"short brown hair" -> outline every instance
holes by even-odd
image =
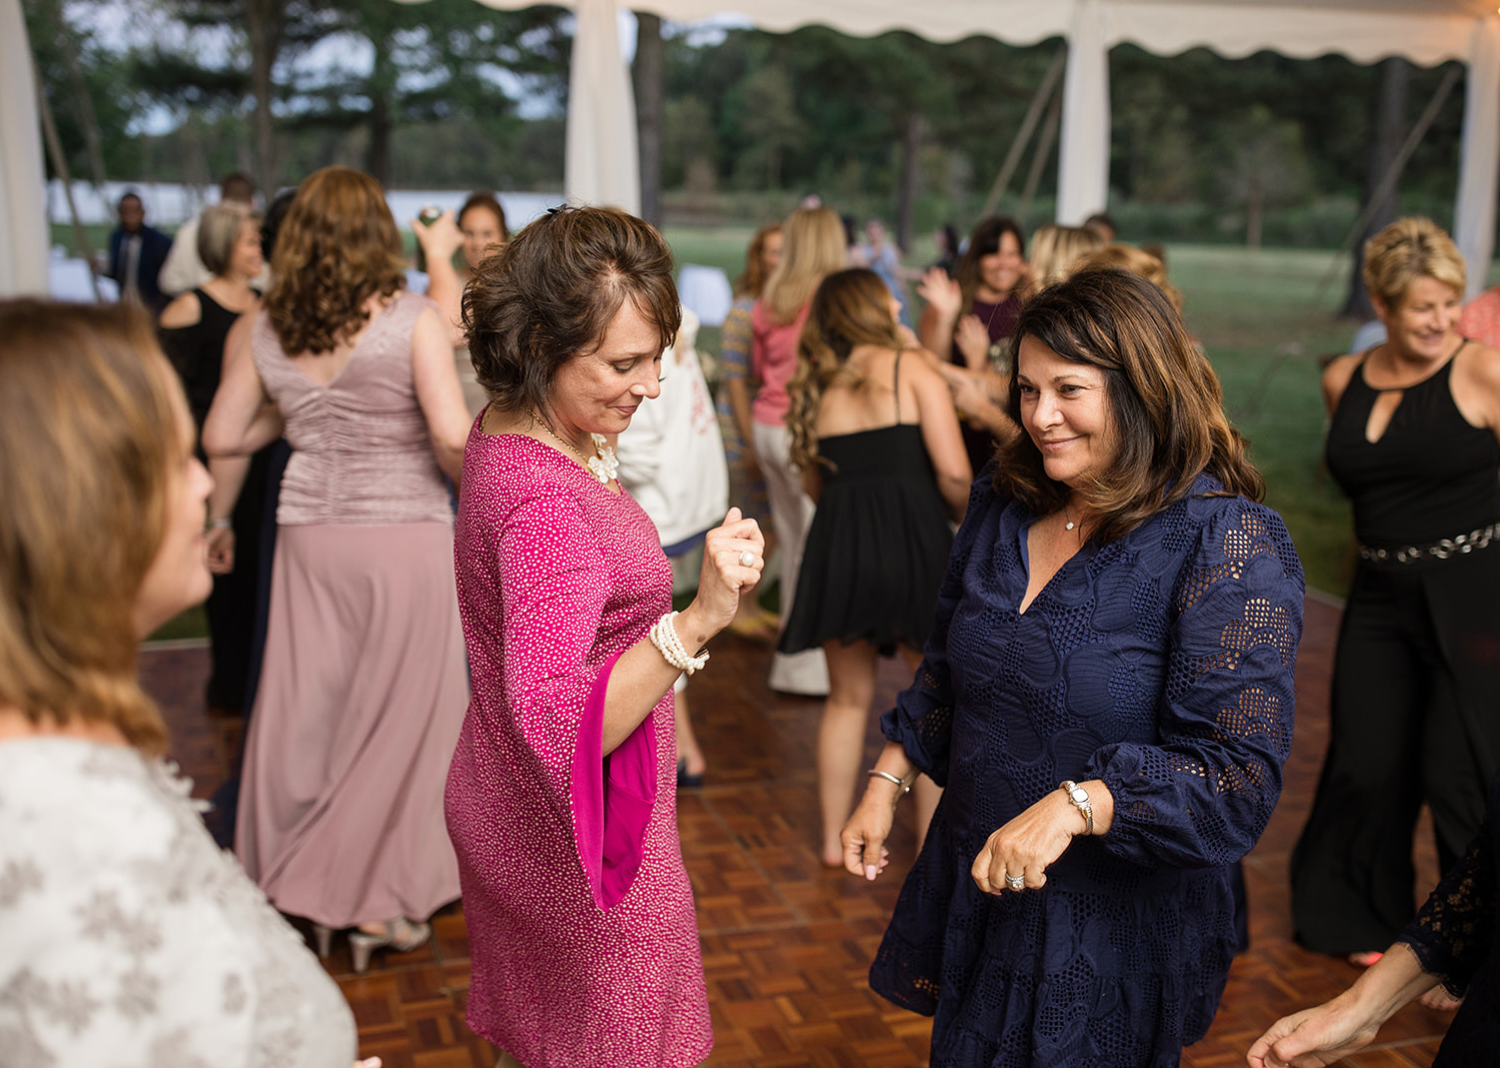
[[[500,409],[512,411],[528,408],[544,413],[550,410],[550,390],[557,371],[571,359],[596,351],[625,300],[658,329],[662,350],[673,343],[682,319],[674,282],[672,253],[655,227],[618,209],[570,206],[551,210],[522,229],[507,245],[478,264],[462,299],[463,321],[477,379]]]
[[[149,316],[128,304],[107,307],[18,300],[0,302],[0,491],[0,703],[14,707],[33,723],[81,720],[114,724],[131,744],[153,754],[165,749],[166,731],[158,710],[135,681],[139,646],[133,615],[142,584],[164,538],[173,457],[184,445],[179,436],[180,385],[157,344]]]
[[[405,268],[400,235],[378,182],[367,174],[335,165],[316,171],[302,182],[279,230],[272,261],[272,283],[264,304],[282,346],[289,355],[329,352],[363,328],[369,317],[365,304],[375,294],[388,299],[405,286]]]
[[[1451,286],[1461,298],[1466,289],[1466,263],[1449,235],[1428,218],[1413,217],[1400,219],[1383,229],[1366,243],[1362,274],[1368,292],[1393,308],[1401,304],[1411,284],[1420,277],[1428,276]]]
[[[1094,483],[1078,492],[1101,519],[1093,536],[1105,542],[1122,536],[1151,516],[1188,495],[1201,472],[1215,476],[1227,492],[1259,501],[1264,493],[1264,480],[1245,456],[1245,441],[1224,416],[1220,381],[1160,289],[1143,278],[1115,268],[1088,268],[1038,293],[1022,310],[1014,342],[1017,357],[1024,338],[1033,338],[1067,361],[1096,367],[1104,373],[1111,428],[1118,442],[1118,455]],[[996,488],[1022,501],[1034,514],[1043,515],[1062,508],[1070,489],[1046,476],[1040,451],[1025,432],[1000,447],[994,478]],[[1022,424],[1018,358],[1011,361],[1009,415]]]
[[[206,207],[200,216],[197,238],[197,253],[205,268],[214,276],[222,275],[227,269],[245,222],[256,218],[248,206],[236,201],[228,201]]]

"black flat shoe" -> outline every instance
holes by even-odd
[[[686,757],[679,757],[676,770],[676,784],[679,789],[693,789],[700,788],[704,781],[704,773],[689,775],[686,770]]]

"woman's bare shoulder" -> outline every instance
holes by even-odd
[[[159,318],[160,326],[166,329],[178,329],[197,325],[201,320],[202,314],[201,303],[195,291],[188,291],[175,298],[162,311]]]

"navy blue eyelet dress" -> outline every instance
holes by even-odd
[[[871,987],[897,1004],[933,1016],[932,1068],[1176,1068],[1183,1046],[1203,1036],[1213,1019],[1235,948],[1232,865],[1254,846],[1276,804],[1292,736],[1295,656],[1302,622],[1304,576],[1280,516],[1199,476],[1190,494],[1114,542],[1087,545],[1063,566],[1022,614],[1018,609],[1029,582],[1024,539],[1035,516],[991,488],[988,470],[976,482],[939,597],[935,626],[916,679],[882,720],[883,732],[946,791],[870,972]],[[1105,836],[1074,838],[1040,889],[990,896],[975,887],[969,868],[990,834],[1068,780],[1103,779],[1115,800],[1114,824]]]

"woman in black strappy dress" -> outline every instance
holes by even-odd
[[[1488,783],[1500,764],[1500,363],[1500,352],[1458,336],[1457,327],[1465,280],[1465,265],[1449,236],[1427,219],[1403,219],[1382,231],[1367,245],[1363,275],[1390,341],[1332,362],[1322,379],[1331,420],[1326,451],[1328,468],[1353,503],[1360,558],[1340,630],[1333,681],[1330,746],[1311,815],[1293,855],[1291,873],[1296,936],[1306,947],[1369,965],[1414,916],[1413,830],[1422,803],[1431,807],[1441,868],[1450,869],[1482,824]]]
[[[946,384],[922,352],[902,351],[894,300],[876,274],[858,267],[830,275],[816,290],[799,344],[798,368],[790,387],[791,453],[818,508],[808,535],[793,606],[779,645],[784,654],[822,647],[828,663],[830,690],[819,732],[818,761],[823,863],[831,868],[843,863],[839,833],[851,810],[869,709],[874,697],[876,657],[904,649],[914,670],[930,629],[952,541],[948,520],[962,518],[972,475]],[[939,793],[926,779],[918,781],[919,842]]]

